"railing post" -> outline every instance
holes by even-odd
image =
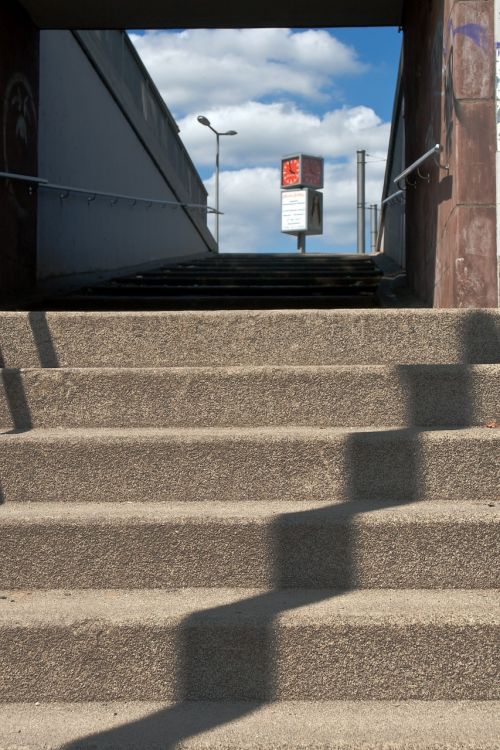
[[[370,207],[371,231],[371,252],[375,253],[377,248],[378,234],[378,205],[373,203]]]

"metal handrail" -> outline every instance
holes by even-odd
[[[14,173],[4,172],[0,172],[0,178],[3,178],[17,180],[35,184],[49,184],[47,179]]]
[[[399,176],[394,179],[394,183],[399,187],[401,186],[399,184],[401,180],[406,179],[409,175],[418,170],[421,165],[431,157],[441,153],[442,149],[441,144],[436,144],[435,146],[423,155],[412,164],[403,171]],[[449,169],[448,165],[442,166],[438,161],[438,165],[442,168],[447,170]]]
[[[217,213],[223,216],[223,213],[212,207],[202,204],[185,203],[158,199],[154,199],[87,189],[50,183],[47,179],[5,172],[0,172],[0,178],[3,178],[27,182],[35,185],[40,188],[61,191],[61,199],[65,199],[72,193],[83,194],[89,196],[89,202],[93,201],[96,197],[104,197],[117,201],[121,200],[130,201],[134,205],[138,202],[145,203],[149,205],[171,206],[175,207],[200,209],[205,210],[209,213]]]
[[[399,191],[392,194],[382,201],[382,206],[389,204],[392,201],[401,198],[403,199],[405,196],[405,191],[403,190],[399,190]]]

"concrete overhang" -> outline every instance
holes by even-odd
[[[365,26],[393,26],[401,24],[403,0],[221,0],[212,3],[206,0],[124,0],[20,0],[36,25],[45,29],[115,29],[164,28],[285,27],[342,27]]]

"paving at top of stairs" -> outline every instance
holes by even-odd
[[[158,367],[191,366],[276,365],[448,364],[455,363],[486,364],[500,362],[500,313],[492,310],[284,310],[280,311],[154,312],[6,312],[0,313],[0,366],[15,368],[38,367]]]

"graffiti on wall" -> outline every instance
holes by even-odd
[[[27,160],[36,149],[37,133],[37,117],[36,104],[32,89],[26,76],[20,73],[15,73],[9,80],[5,89],[2,102],[2,151],[4,171],[11,172],[24,172]],[[13,182],[8,182],[9,195],[12,199],[20,218],[25,217],[30,209],[26,189]]]
[[[485,26],[475,23],[470,23],[455,27],[451,19],[448,25],[447,43],[443,46],[443,79],[445,143],[447,157],[452,152],[455,121],[461,119],[460,103],[455,94],[454,75],[455,49],[455,37],[460,36],[466,38],[485,54],[488,49],[488,31]]]
[[[497,151],[500,151],[500,42],[496,41],[496,112],[497,134]]]

